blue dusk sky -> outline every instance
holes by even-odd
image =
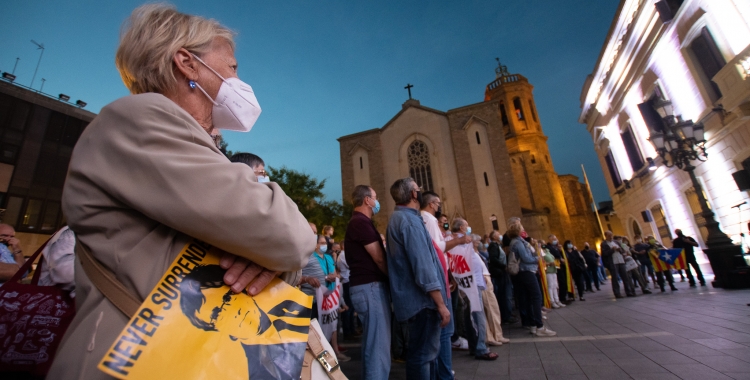
[[[230,150],[255,152],[273,167],[286,166],[326,180],[324,192],[329,200],[342,200],[338,137],[382,126],[398,112],[408,97],[404,85],[413,83],[412,95],[425,106],[443,111],[483,101],[485,86],[495,79],[496,56],[513,73],[523,74],[533,85],[536,104],[557,173],[582,177],[581,164],[585,165],[597,202],[610,199],[586,126],[578,123],[580,108],[579,97],[586,76],[592,72],[619,2],[615,0],[393,1],[174,1],[179,11],[214,18],[237,32],[236,43],[240,78],[253,87],[264,112],[250,133],[225,132]],[[86,109],[98,113],[103,106],[128,94],[113,63],[122,21],[142,2],[130,1],[5,1],[0,17],[0,71],[15,70],[18,84],[30,85],[41,52],[30,40],[40,42],[46,47],[32,88],[39,89],[45,78],[43,92],[53,94],[64,93],[88,103]]]

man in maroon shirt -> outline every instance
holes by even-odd
[[[363,326],[362,343],[362,379],[388,379],[391,364],[390,349],[391,324],[390,295],[385,252],[382,240],[372,221],[372,216],[379,211],[380,205],[375,192],[370,186],[358,185],[352,193],[352,202],[355,208],[345,234],[346,259],[350,269],[350,297],[354,308]]]

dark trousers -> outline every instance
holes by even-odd
[[[615,264],[611,261],[608,262],[609,265],[608,269],[612,277],[611,279],[613,292],[616,297],[621,296],[619,280],[622,280],[625,290],[626,295],[635,295],[635,292],[633,284],[629,276],[628,276],[625,264]]]
[[[348,308],[348,309],[341,314],[341,318],[344,337],[347,338],[351,337],[354,333],[354,310],[350,295],[350,285],[348,282],[342,284],[344,301]]]
[[[509,276],[506,274],[500,277],[492,277],[493,288],[499,307],[501,315],[501,322],[509,321],[512,317],[512,307],[511,292],[512,286],[510,282]]]
[[[564,302],[567,300],[568,292],[568,281],[566,273],[566,265],[562,263],[557,271],[558,284],[559,290],[558,290],[560,302]]]
[[[571,275],[578,291],[578,294],[579,298],[582,298],[584,293],[584,278],[583,271],[581,270],[571,270]]]
[[[527,301],[524,296],[525,292],[521,289],[522,285],[518,274],[511,277],[511,281],[513,286],[513,290],[516,307],[519,313],[520,318],[523,326],[532,326],[531,318],[529,314],[528,315]]]
[[[543,327],[541,310],[542,304],[542,296],[537,279],[537,274],[529,271],[520,271],[516,276],[519,301],[519,310],[522,314],[522,323],[524,313],[527,319],[525,325],[539,328]],[[520,307],[525,308],[525,312]],[[524,302],[521,304],[521,299]]]
[[[406,359],[406,378],[410,379],[425,380],[435,379],[437,374],[437,357],[439,353],[440,341],[440,315],[436,310],[425,308],[420,311],[414,316],[408,320],[409,342],[409,348]]]
[[[666,279],[669,284],[670,288],[674,288],[674,279],[670,269],[662,272],[656,272],[657,279],[657,283],[662,291],[666,290],[665,289],[665,278],[664,278],[666,275]]]
[[[699,281],[701,285],[705,285],[705,279],[704,279],[700,268],[694,256],[691,258],[687,258],[687,264],[686,271],[688,279],[690,285],[695,285],[696,281],[691,272],[690,266],[692,266],[695,271]]]
[[[594,285],[597,290],[600,290],[599,275],[599,268],[597,264],[597,266],[589,265],[585,273],[586,285],[587,290],[592,290],[592,280]]]
[[[460,292],[457,287],[451,294],[452,311],[454,327],[454,332],[451,338],[451,342],[455,342],[460,337],[465,335],[464,313],[463,308],[465,303],[462,301]]]

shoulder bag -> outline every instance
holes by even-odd
[[[506,267],[508,274],[513,275],[517,275],[520,269],[520,260],[509,246],[507,257],[507,267]],[[513,242],[511,240],[511,248]],[[513,238],[516,239],[518,238]]]
[[[40,256],[42,251],[49,241],[48,240],[24,263],[12,278],[0,287],[0,378],[44,378],[51,365],[58,346],[75,314],[75,304],[68,291],[55,286],[39,286],[38,283],[45,260],[40,259],[30,284],[19,283],[25,273],[30,270],[33,263]]]

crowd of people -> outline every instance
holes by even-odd
[[[303,291],[311,286],[330,286],[338,277],[344,287],[340,322],[345,340],[362,337],[362,379],[388,379],[392,361],[405,362],[407,379],[453,379],[452,350],[466,351],[479,360],[495,360],[498,356],[488,348],[510,342],[503,335],[502,324],[512,327],[519,324],[535,337],[551,337],[557,334],[546,325],[547,313],[585,299],[585,294],[602,290],[601,286],[611,281],[614,298],[622,298],[620,283],[625,287],[625,296],[634,297],[636,287],[644,294],[651,294],[651,282],[664,293],[667,282],[673,292],[677,290],[670,270],[655,271],[651,260],[663,246],[652,236],[636,237],[636,244],[631,246],[627,238],[606,231],[600,254],[587,241],[581,250],[570,240],[560,243],[555,235],[549,235],[545,240],[529,236],[518,217],[509,218],[505,232],[494,230],[482,236],[474,232],[467,221],[459,217],[450,220],[443,214],[440,196],[433,192],[423,192],[412,178],[397,180],[390,188],[390,195],[397,205],[385,229],[386,235],[379,234],[372,217],[380,211],[379,197],[373,188],[363,185],[355,187],[351,198],[354,208],[343,242],[334,242],[332,227],[325,225],[323,235],[318,235],[318,247],[303,274]],[[694,268],[702,286],[706,283],[692,253],[697,241],[677,231],[674,248],[684,248],[687,260]],[[341,362],[349,360],[333,338],[331,342]],[[691,286],[697,286],[689,268],[687,273]]]

